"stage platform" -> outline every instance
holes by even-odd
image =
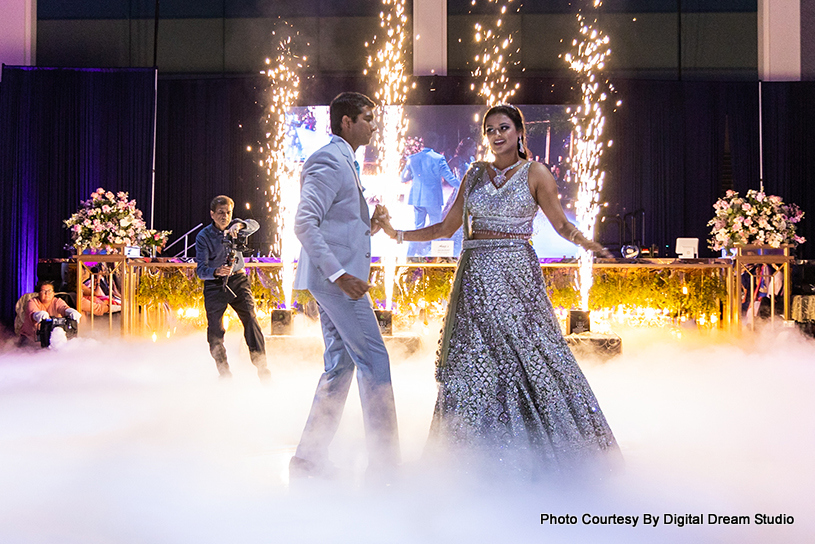
[[[265,335],[267,353],[271,354],[278,353],[301,353],[305,356],[312,356],[321,357],[325,348],[322,336],[316,335]],[[407,334],[383,335],[384,342],[389,354],[404,357],[414,354],[423,347],[423,342],[419,336]]]
[[[565,336],[568,344],[577,359],[591,357],[602,359],[609,359],[622,353],[622,342],[620,337],[613,333],[604,333],[585,332],[570,334]]]

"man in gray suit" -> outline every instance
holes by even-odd
[[[444,202],[442,183],[443,180],[455,188],[459,186],[460,182],[452,172],[444,156],[434,150],[437,145],[437,136],[433,133],[428,133],[423,139],[423,149],[407,158],[406,164],[402,174],[402,181],[407,182],[413,180],[408,199],[408,204],[414,207],[415,223],[415,229],[423,228],[428,218],[430,225],[441,222]],[[430,242],[410,242],[407,252],[408,256],[426,256],[431,246]]]
[[[359,175],[360,170],[354,154],[357,148],[368,144],[377,128],[373,112],[376,104],[363,94],[346,92],[337,96],[330,105],[332,141],[311,155],[304,165],[301,176],[301,199],[296,213],[294,230],[302,245],[295,281],[295,288],[307,288],[317,301],[325,344],[324,361],[325,370],[319,381],[309,416],[299,445],[290,463],[290,477],[331,478],[336,471],[328,461],[328,447],[338,427],[355,368],[361,400],[369,459],[368,475],[375,479],[388,478],[399,461],[399,446],[389,360],[368,293],[371,252],[371,234],[380,229],[375,220],[383,210],[377,210],[372,224]]]

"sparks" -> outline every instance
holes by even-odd
[[[582,96],[581,104],[570,112],[575,134],[573,139],[572,168],[578,183],[576,210],[578,225],[587,238],[593,239],[596,219],[601,205],[600,198],[605,173],[600,170],[599,162],[605,147],[611,143],[602,141],[604,125],[603,104],[613,91],[613,86],[601,75],[610,54],[609,37],[596,28],[597,18],[589,23],[582,13],[577,13],[580,37],[573,41],[573,51],[564,55],[565,60],[576,73]],[[588,298],[592,280],[592,254],[581,248],[579,252],[579,269],[578,282],[583,310],[588,310]],[[598,8],[603,2],[595,0],[593,4],[594,9]]]
[[[270,104],[266,111],[265,119],[267,143],[263,148],[265,152],[264,161],[271,184],[269,188],[269,201],[268,205],[270,209],[277,205],[277,212],[274,216],[275,228],[275,238],[270,251],[280,257],[282,264],[282,282],[286,307],[291,309],[291,301],[294,272],[294,263],[299,250],[299,244],[293,232],[294,216],[299,198],[299,176],[301,163],[286,159],[285,150],[290,144],[292,137],[290,124],[286,122],[288,113],[299,97],[299,73],[303,61],[292,52],[292,36],[287,36],[278,43],[276,56],[266,61],[268,68],[264,71],[269,81],[269,94]]]
[[[381,105],[379,109],[380,120],[376,143],[378,154],[378,167],[377,176],[381,182],[372,182],[383,193],[380,201],[392,210],[397,206],[397,184],[392,181],[399,178],[402,155],[408,123],[404,116],[404,104],[410,87],[406,73],[406,57],[407,17],[405,13],[405,0],[381,0],[384,8],[379,15],[382,38],[376,37],[370,42],[370,47],[377,49],[367,60],[368,70],[375,72],[379,85],[375,97]],[[385,274],[386,310],[393,310],[393,289],[395,276],[396,250],[395,244],[388,244],[388,254],[382,256]]]
[[[500,16],[495,20],[493,28],[486,28],[484,24],[477,22],[474,26],[475,31],[474,41],[482,45],[482,50],[474,59],[477,64],[472,73],[473,77],[481,81],[478,85],[478,94],[484,98],[488,107],[502,103],[508,103],[515,94],[519,86],[510,84],[507,74],[507,65],[511,60],[512,52],[509,47],[513,44],[513,34],[505,29],[503,18],[514,0],[487,0],[499,6]]]

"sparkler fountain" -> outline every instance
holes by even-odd
[[[286,158],[285,151],[290,144],[292,139],[290,124],[286,122],[288,113],[299,97],[299,70],[306,58],[300,59],[292,52],[292,38],[288,35],[278,43],[275,59],[266,59],[267,69],[263,72],[269,78],[270,90],[270,103],[265,116],[267,142],[263,149],[266,154],[260,165],[266,166],[267,174],[273,180],[269,192],[270,202],[277,202],[275,238],[271,248],[272,253],[279,255],[282,265],[282,282],[286,309],[291,310],[294,270],[294,262],[298,254],[300,245],[293,232],[294,216],[299,198],[299,177],[301,166],[298,162]]]
[[[368,56],[366,74],[371,70],[376,72],[379,88],[375,93],[375,97],[381,105],[381,121],[377,139],[378,159],[378,169],[377,176],[381,182],[377,184],[377,190],[382,191],[381,197],[382,203],[390,209],[397,207],[397,183],[392,183],[400,176],[400,166],[408,123],[404,116],[404,103],[409,87],[407,81],[405,61],[406,23],[405,0],[382,0],[384,8],[379,14],[381,33],[380,37],[375,37],[371,43],[366,43],[366,48],[378,45],[375,54]],[[392,311],[397,252],[396,242],[388,242],[382,257],[386,297],[386,311]]]
[[[610,52],[609,37],[596,28],[597,22],[596,16],[591,23],[580,11],[577,15],[581,35],[573,41],[573,51],[565,55],[565,59],[572,70],[576,72],[582,95],[581,104],[573,110],[569,110],[575,130],[574,149],[571,160],[572,168],[578,182],[578,197],[576,203],[577,224],[587,238],[593,239],[596,219],[600,206],[599,197],[605,174],[600,170],[599,162],[606,145],[612,145],[612,141],[604,142],[602,138],[605,121],[602,106],[614,89],[601,75]],[[578,284],[581,296],[581,306],[584,311],[588,311],[588,296],[592,281],[592,254],[581,248],[578,255],[579,267]],[[602,4],[601,0],[594,0],[592,8],[596,9]]]
[[[485,98],[488,107],[501,103],[507,103],[519,87],[518,83],[511,87],[507,73],[506,65],[513,54],[509,48],[513,41],[511,32],[505,32],[503,25],[503,18],[514,0],[487,0],[500,6],[499,10],[500,14],[493,25],[479,22],[475,23],[475,42],[484,45],[481,53],[475,57],[477,65],[472,74],[474,78],[482,80],[478,88],[478,94]],[[472,83],[470,88],[476,90],[476,84]],[[516,54],[520,49],[515,49]]]

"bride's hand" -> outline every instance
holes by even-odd
[[[606,258],[613,258],[613,255],[605,247],[598,243],[593,241],[589,241],[582,246],[585,250],[593,252],[595,257]]]
[[[380,204],[376,204],[372,217],[373,220],[378,220],[383,217],[390,217],[387,209],[384,205]]]
[[[372,234],[381,229],[390,237],[394,239],[396,232],[390,224],[390,216],[385,206],[377,204],[372,217]]]

